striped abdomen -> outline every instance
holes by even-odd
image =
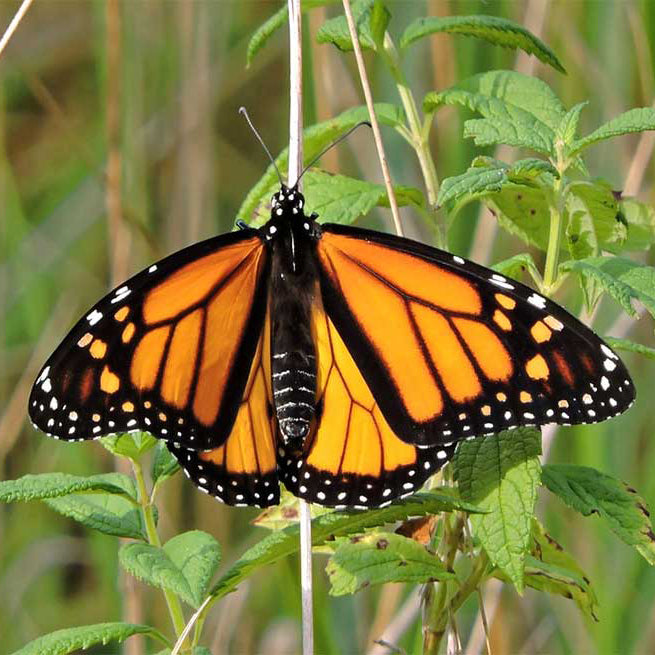
[[[280,350],[273,352],[271,365],[272,373],[272,385],[275,409],[281,432],[285,442],[306,437],[309,431],[315,408],[316,383],[315,358],[312,352],[296,348],[295,350]]]

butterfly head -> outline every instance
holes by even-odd
[[[271,218],[274,219],[300,217],[304,216],[303,209],[305,201],[303,194],[298,190],[296,186],[290,188],[282,184],[279,191],[272,196],[271,203]]]

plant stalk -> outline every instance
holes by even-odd
[[[360,43],[349,0],[342,0],[343,5],[358,69],[360,80],[364,94],[373,132],[379,160],[392,213],[396,232],[400,236],[404,236],[399,210],[392,183],[377,117],[375,113],[371,89],[366,70]]]
[[[558,285],[558,277],[559,255],[563,230],[563,206],[562,181],[561,177],[555,181],[554,188],[554,198],[550,208],[550,221],[549,236],[543,280],[543,285],[542,290],[544,294],[550,296],[556,289]]]
[[[161,541],[158,534],[155,521],[153,507],[149,500],[149,495],[146,488],[142,467],[138,461],[131,460],[134,474],[136,480],[141,510],[145,526],[149,544],[157,547],[161,547]],[[176,635],[179,636],[184,629],[186,624],[180,602],[177,596],[172,592],[168,590],[163,590],[171,619]]]
[[[395,81],[398,93],[406,115],[409,131],[409,141],[416,153],[418,159],[427,193],[430,210],[434,212],[436,208],[439,188],[439,181],[434,162],[429,148],[428,131],[429,122],[422,123],[417,105],[406,78],[402,70],[396,45],[390,35],[386,33],[384,39],[383,48],[380,53]],[[440,225],[437,231],[438,247],[443,248],[445,244],[444,233]]]
[[[290,88],[288,181],[290,186],[297,182],[303,167],[303,104],[302,81],[302,20],[300,0],[288,0]],[[314,651],[312,559],[311,515],[309,504],[300,498],[300,551],[301,573],[302,627],[302,655],[312,655]]]

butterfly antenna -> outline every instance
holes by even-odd
[[[280,185],[283,186],[283,180],[279,170],[273,157],[271,153],[257,130],[254,126],[251,120],[245,107],[241,106],[238,111],[244,116],[248,124],[256,137],[262,146],[264,150],[268,156],[276,172],[280,182]]]
[[[298,178],[299,181],[307,170],[311,168],[324,154],[344,140],[353,132],[360,127],[365,125],[371,128],[371,123],[367,121],[361,121],[348,130],[347,132],[343,134],[325,148],[308,164],[304,167]]]

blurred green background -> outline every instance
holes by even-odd
[[[60,444],[35,431],[26,418],[27,396],[39,366],[80,314],[115,283],[164,255],[194,241],[231,229],[240,203],[267,166],[266,158],[236,109],[245,104],[273,153],[283,148],[288,137],[288,76],[286,30],[276,35],[247,70],[244,58],[249,37],[283,2],[224,0],[171,1],[36,0],[0,61],[0,479],[47,471],[87,474],[111,470],[116,463],[99,444]],[[651,0],[389,1],[397,35],[416,16],[482,13],[508,17],[530,28],[553,48],[569,73],[564,76],[528,57],[463,37],[437,36],[408,49],[404,66],[417,98],[474,73],[495,68],[511,68],[539,76],[553,86],[567,107],[589,98],[580,126],[586,132],[623,110],[654,103],[655,3]],[[160,593],[125,580],[118,571],[116,539],[92,533],[37,503],[0,506],[0,651],[9,653],[36,636],[66,626],[130,618],[168,629],[169,619]],[[593,518],[583,520],[543,491],[538,512],[549,531],[576,556],[594,585],[600,601],[599,624],[588,624],[568,600],[488,586],[485,592],[492,653],[655,653],[655,571]],[[215,653],[293,653],[299,651],[299,564],[294,558],[261,572],[215,608],[207,624],[205,644]],[[649,397],[654,365],[636,357],[625,357],[638,389],[638,402],[627,415],[602,425],[560,429],[548,454],[549,461],[588,464],[627,481],[655,506],[655,446]],[[366,653],[406,601],[410,588],[396,585],[336,599],[329,597],[322,556],[315,556],[317,653]],[[228,508],[199,493],[180,475],[165,486],[159,504],[162,537],[193,527],[209,531],[221,541],[226,565],[265,534],[249,524],[256,511]],[[340,6],[316,9],[305,17],[305,123],[324,120],[362,101],[352,57],[313,43],[313,34]],[[596,146],[587,162],[593,173],[653,204],[652,135],[634,136]],[[496,230],[489,214],[472,205],[460,215],[449,236],[451,250],[488,264],[525,249],[520,242]],[[438,114],[432,145],[440,179],[463,172],[477,150],[461,138],[463,114],[449,107]],[[323,167],[378,182],[380,175],[370,134],[358,134],[323,159]],[[608,301],[594,315],[596,330],[653,345],[652,319],[631,323]],[[395,183],[422,187],[417,161],[395,133],[384,132]],[[473,598],[457,620],[466,653],[485,652],[477,630],[468,638],[479,608]],[[395,90],[382,69],[369,59],[375,100],[396,102]],[[420,642],[420,622],[414,619],[398,643],[412,653]],[[403,215],[408,234],[429,239],[419,218],[407,209]],[[20,3],[0,0],[0,32],[9,22]],[[557,296],[573,311],[580,311],[580,297],[571,285]],[[149,647],[131,639],[123,652],[138,653]],[[370,219],[391,227],[386,213]],[[88,652],[117,653],[115,646]]]

